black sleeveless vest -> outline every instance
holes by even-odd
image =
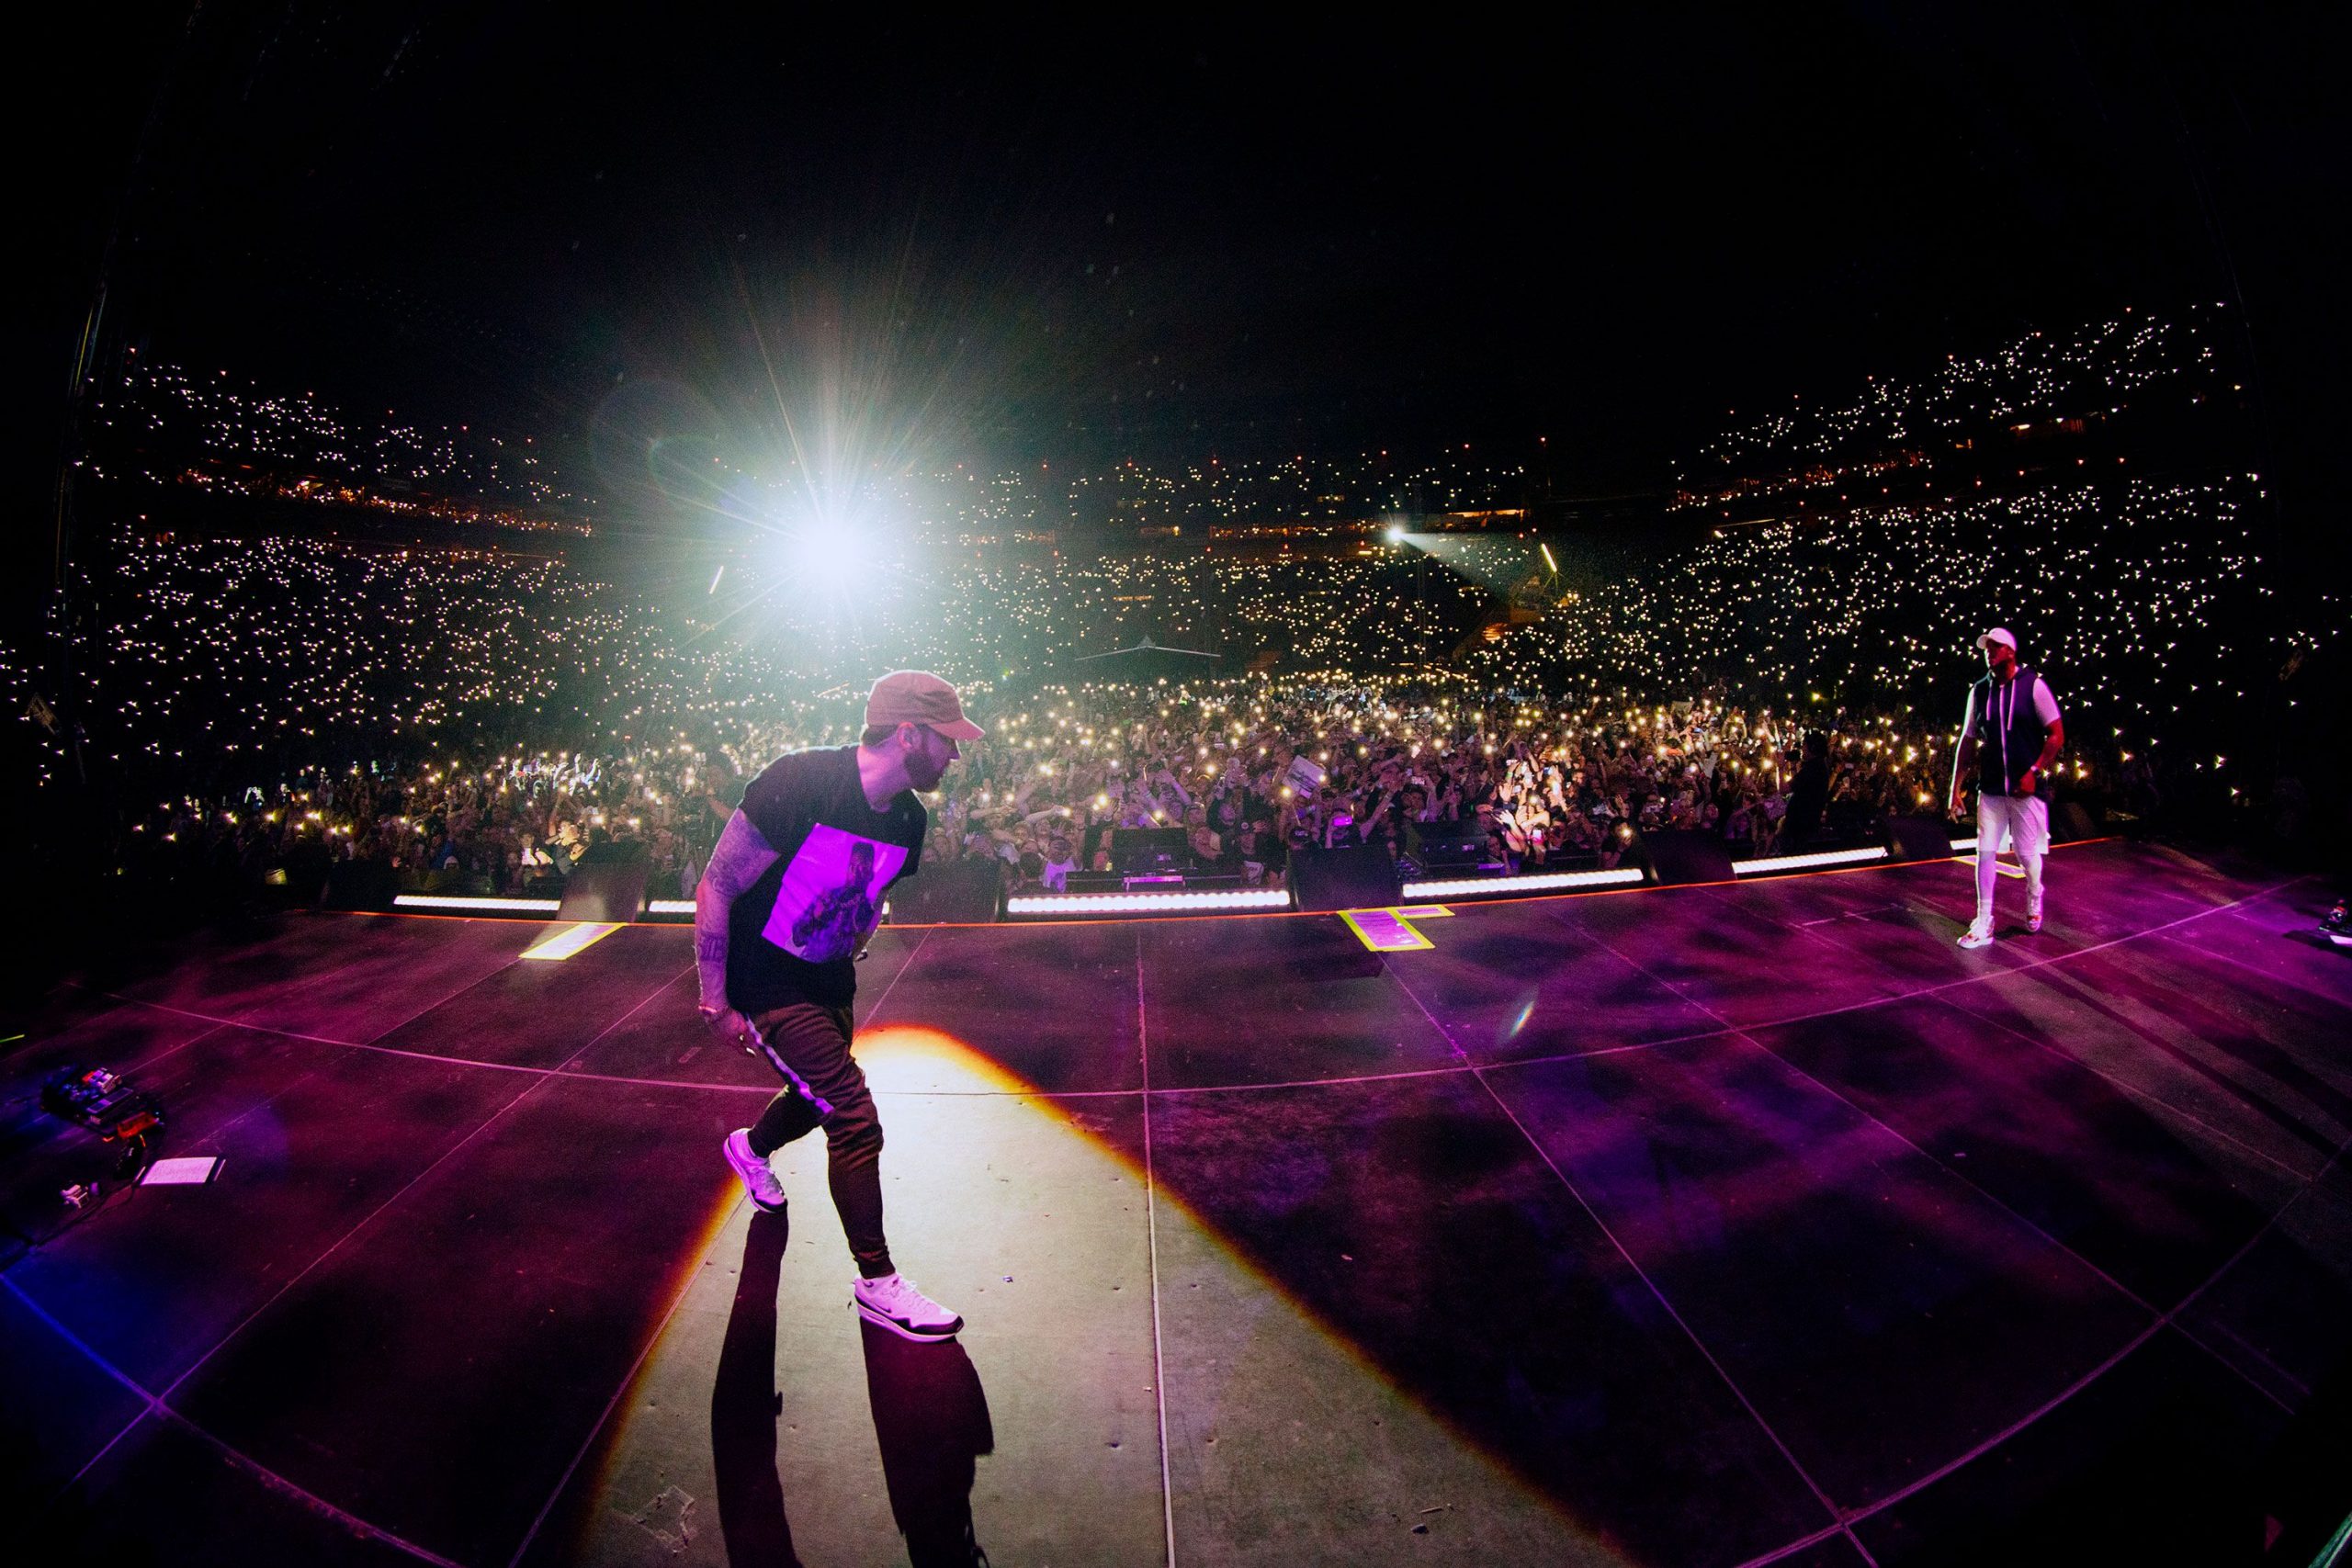
[[[2041,752],[2045,729],[2036,714],[2032,695],[2037,676],[2033,671],[2019,665],[2006,685],[1988,673],[1976,683],[1973,702],[1979,739],[1976,753],[1977,788],[1980,795],[2018,795],[2019,781]]]

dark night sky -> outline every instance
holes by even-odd
[[[683,8],[593,25],[557,6],[485,3],[390,15],[391,7],[208,7],[196,21],[95,24],[69,63],[96,112],[62,190],[33,428],[54,423],[64,358],[127,177],[108,324],[162,352],[418,412],[576,437],[596,422],[696,430],[755,452],[776,433],[757,324],[789,409],[856,430],[865,454],[1094,460],[1481,443],[1515,458],[1544,434],[1564,489],[1650,487],[1725,414],[1820,393],[2130,305],[2242,299],[2288,479],[2317,497],[2339,481],[2346,160],[2334,43],[2278,13],[1850,6],[1810,14],[1645,8],[1634,21],[1425,34],[1363,23],[1281,37],[1244,24],[1185,21],[1153,32],[900,27],[817,34],[799,15],[747,19]]]

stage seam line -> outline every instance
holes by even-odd
[[[1926,1148],[1829,1083],[1804,1068],[1744,1030],[1735,1030],[1729,1037],[1762,1053],[1925,1160],[2074,1261],[2161,1325],[2168,1320],[2168,1314],[2116,1279],[2113,1275],[1966,1174]],[[2282,1410],[2292,1413],[2273,1393],[2258,1384],[2184,1328],[2182,1336]],[[1676,988],[1620,953],[1618,956],[1657,983]],[[1690,1004],[1721,1021],[1719,1013],[1692,998]],[[1600,938],[1613,953],[1618,950]]]
[[[519,959],[519,953],[504,964],[448,993],[438,999],[381,1030],[360,1043],[367,1044],[384,1038],[441,1007],[511,969]]]
[[[1962,976],[1905,992],[1873,998],[1816,1011],[1670,1036],[1614,1049],[1642,1049],[1718,1037],[1737,1028],[1758,1030],[1782,1027],[1916,999],[1948,990],[2027,973],[2152,937],[2222,912],[2275,891],[2276,887],[2251,894],[2245,898],[2088,946],[2010,966],[1995,973]],[[1495,1066],[1521,1066],[1554,1061],[1568,1061],[1591,1053],[1563,1053],[1549,1056],[1531,1057]],[[1624,955],[1594,933],[1590,939],[1630,964]],[[1653,976],[1649,976],[1689,1002],[1690,998],[1671,984]],[[2305,874],[2276,886],[2285,886],[2311,879]]]
[[[153,1398],[158,1408],[187,1425],[192,1430],[228,1451],[231,1447],[170,1408],[164,1402],[223,1348],[311,1273],[404,1197],[442,1165],[454,1156],[548,1082],[560,1074],[562,1066],[567,1066],[621,1023],[661,994],[671,982],[666,982],[576,1050],[556,1068],[537,1070],[537,1079],[485,1118],[482,1122],[422,1169],[323,1250],[301,1269],[288,1279],[279,1288],[229,1330],[209,1349]],[[357,1043],[324,1042],[328,1043],[354,1044]],[[285,1482],[288,1486],[302,1490],[290,1482]],[[360,1043],[356,1048],[376,1049]],[[94,1458],[90,1462],[94,1466],[98,1459]]]
[[[2291,1385],[2296,1394],[2306,1401],[2313,1391],[2303,1380],[2281,1366],[2241,1336],[2224,1325],[2215,1324],[2216,1330],[2246,1354],[2260,1362],[2266,1369]],[[2187,1333],[2176,1323],[2176,1328]]]
[[[162,1391],[158,1400],[166,1399],[234,1337],[308,1275],[443,1164],[472,1142],[515,1106],[545,1085],[544,1076],[483,1119],[482,1122],[422,1169],[345,1232],[221,1337],[216,1343]]]
[[[2299,1183],[2310,1179],[2304,1172],[2154,1093],[2142,1089],[2014,1026],[1996,1016],[1967,1010],[1959,1001],[1942,1004],[1963,1011],[1970,1020],[1985,1023],[2097,1076],[2121,1090],[2188,1122],[2212,1135],[2274,1167]]]
[[[240,1468],[243,1468],[268,1487],[284,1492],[351,1529],[380,1540],[439,1568],[465,1568],[464,1564],[390,1532],[312,1493],[174,1411],[158,1404],[161,1416],[190,1433]]]
[[[1844,1526],[1844,1515],[1664,1292],[1541,1144],[1476,1068],[1470,1073],[1621,1257],[1777,1450],[1838,1526]],[[1853,1542],[1868,1562],[1876,1562],[1857,1540]]]
[[[2352,1147],[2352,1142],[2339,1146],[2334,1155],[2285,1202],[2235,1251],[2217,1268],[2206,1280],[2186,1295],[2172,1308],[2156,1314],[2150,1325],[2129,1341],[2107,1359],[2039,1407],[2003,1430],[1984,1439],[1957,1458],[1926,1475],[1870,1504],[1844,1516],[1844,1520],[1848,1525],[1875,1513],[1902,1500],[1996,1447],[2046,1415],[2109,1371],[2156,1334],[2166,1327],[2171,1327],[2185,1339],[2205,1352],[2238,1376],[2240,1380],[2284,1410],[2290,1409],[2277,1396],[2262,1387],[2240,1370],[2231,1365],[2214,1351],[2174,1321],[2250,1251],[2274,1227],[2289,1209],[2317,1184],[2341,1157],[2346,1147]],[[1818,1084],[1819,1080],[1811,1079],[1811,1076],[1750,1038],[1747,1043],[1772,1056],[1794,1072]],[[2104,1274],[2062,1244],[2052,1242],[2057,1246],[2104,1279]],[[1989,1193],[1983,1193],[1983,1189],[1975,1189],[1987,1199],[2006,1210],[2007,1206]],[[2147,1310],[2152,1310],[2130,1292],[2124,1292],[2128,1297]],[[1906,1144],[1910,1143],[1892,1128],[1883,1129]],[[1874,1122],[1878,1120],[1857,1107],[1852,1108]],[[1826,1091],[1843,1100],[1843,1097],[1837,1094],[1826,1085],[1820,1085]],[[1973,1188],[1974,1184],[1962,1176],[1960,1180]],[[2038,1229],[2018,1216],[2021,1223],[2025,1223],[2041,1234]],[[1857,1537],[1855,1542],[1859,1550],[1861,1545]],[[1934,1156],[1925,1156],[1932,1161]],[[2118,1291],[2123,1289],[2118,1284]],[[1884,1123],[1876,1123],[1883,1127]]]
[[[616,1387],[548,1496],[509,1559],[509,1568],[514,1568],[528,1551],[551,1511],[560,1500],[572,1477],[606,1427],[615,1409],[633,1383],[647,1359],[666,1335],[667,1328],[693,1287],[695,1276],[691,1271]],[[550,1077],[560,1074],[576,1078],[639,1083],[652,1087],[706,1087],[672,1085],[660,1080],[614,1079],[605,1075],[566,1073],[565,1068],[604,1037],[667,990],[677,976],[673,976],[583,1046],[560,1066],[548,1071]],[[927,931],[876,1001],[873,1011],[876,1011],[930,938]],[[745,1086],[707,1086],[745,1089],[772,1097],[774,1090]],[[723,1230],[743,1201],[740,1196],[718,1230]],[[693,971],[690,963],[681,974]]]
[[[536,1072],[536,1081],[494,1111],[474,1129],[418,1172],[278,1288],[162,1391],[159,1400],[165,1400],[234,1337],[297,1284],[406,1195],[433,1172],[562,1071],[569,1064],[666,989],[668,981],[572,1053],[554,1069],[524,1069]],[[369,1045],[357,1045],[362,1049],[379,1049]]]
[[[135,1057],[114,1070],[126,1074],[142,1071],[177,1053],[209,1038],[231,1024],[204,1015],[133,1000],[110,992],[96,990],[70,981],[63,984],[95,996],[104,997],[129,1007],[144,1008],[209,1022],[211,1026],[185,1041],[156,1052],[152,1056]],[[70,1028],[28,1044],[43,1046],[50,1045],[72,1032]],[[93,1022],[104,1013],[82,1022]]]
[[[2346,999],[2317,991],[2290,977],[2268,971],[2229,953],[2197,947],[2194,952],[2204,957],[2209,957],[2290,989],[2301,995],[2312,997],[2331,1006],[2340,1008],[2347,1005]],[[2253,930],[2267,932],[2267,929],[2241,919]],[[2279,933],[2267,933],[2275,937]]]
[[[1858,1510],[1848,1519],[1849,1524],[1892,1506],[1993,1450],[2083,1390],[2166,1326],[2179,1328],[2174,1321],[2249,1253],[2275,1227],[2281,1217],[2334,1167],[2352,1142],[2339,1148],[2314,1177],[2201,1284],[2108,1359],[2030,1413],[1946,1464]]]
[[[2141,1293],[2128,1286],[2105,1269],[2083,1256],[2063,1241],[2033,1223],[2010,1206],[2003,1199],[1961,1170],[1955,1170],[1948,1162],[1924,1148],[1897,1128],[1879,1118],[1870,1108],[1854,1101],[1833,1084],[1828,1084],[1785,1057],[1747,1030],[1740,1030],[1726,1023],[1732,1029],[1728,1038],[1744,1044],[1752,1051],[1759,1051],[1772,1060],[1776,1060],[1786,1072],[1790,1072],[1838,1102],[1865,1122],[1894,1140],[1917,1156],[1944,1173],[1967,1190],[1994,1206],[2030,1232],[2074,1260],[2096,1279],[2129,1303],[2160,1324],[2164,1321],[2164,1312],[2155,1304],[2141,1298]],[[1613,947],[1607,938],[1597,938],[1603,947],[1609,947],[1609,952],[1616,952],[1616,957],[1620,957],[1659,985],[1663,985],[1677,995],[1681,995],[1681,988],[1660,976],[1656,976],[1634,962]],[[1694,997],[1683,997],[1690,1004],[1718,1022],[1724,1022],[1724,1015]]]
[[[1815,1481],[1724,1368],[1594,1208],[1475,1066],[1466,1070],[1578,1205],[1691,1344],[1830,1516],[1834,1525],[1842,1525],[1842,1517],[1837,1505]],[[1408,985],[1402,987],[1442,1038],[1453,1044],[1452,1033]],[[1874,1566],[1875,1561],[1858,1540],[1853,1543]]]
[[[920,953],[928,943],[934,928],[924,928],[922,934],[898,970],[875,1000],[867,1014],[868,1021],[877,1015],[899,982],[914,964]]]
[[[1786,1559],[1834,1537],[1846,1536],[1852,1539],[1842,1522],[1823,1529],[1797,1539],[1770,1551],[1740,1562],[1734,1568],[1764,1568],[1768,1565]]]
[[[293,1495],[349,1527],[442,1568],[464,1568],[460,1564],[383,1529],[312,1494],[167,1407],[158,1396],[142,1387],[8,1280],[0,1280],[7,1291],[94,1365],[143,1402],[143,1408],[69,1480],[57,1496],[69,1492],[122,1440],[150,1416],[181,1427],[264,1482]]]
[[[1741,1026],[1752,1029],[1777,1028],[1912,999],[1947,990],[2020,974],[2147,938],[2264,897],[2311,878],[2307,875],[2290,878],[2236,901],[2087,947],[2011,966],[1996,974],[1965,976],[1903,994],[1870,998],[1844,1006]],[[1720,1037],[1733,1030],[1726,1026],[1602,1047],[1589,1051],[1549,1054],[1495,1064],[1407,1070],[1396,1073],[1309,1080],[1288,1080],[1273,1083],[1164,1088],[1154,1092],[1164,1094],[1219,1093],[1374,1081],[1462,1071],[1483,1071],[1527,1066]],[[111,992],[100,992],[117,1000],[155,1009],[220,1025],[230,1025],[325,1044],[380,1052],[447,1064],[511,1072],[541,1075],[559,1070],[475,1060],[368,1043],[339,1040],[210,1015],[160,1003],[147,1002]],[[741,1092],[762,1092],[754,1087],[579,1073],[566,1076],[642,1086]],[[1055,1098],[1104,1096],[1131,1092],[1119,1090],[1061,1091],[1030,1090],[1020,1093]],[[1597,936],[1578,926],[1568,929],[1629,964]],[[1016,1092],[1012,1091],[939,1091],[973,1094],[977,1097]],[[903,967],[882,994],[885,999],[905,971]],[[1898,868],[1873,866],[1857,869],[1873,872]],[[917,950],[929,941],[930,927]],[[1555,900],[1522,900],[1550,904]],[[1683,993],[1668,985],[1679,998]]]
[[[654,1348],[662,1343],[671,1322],[693,1289],[699,1269],[689,1272],[595,1422],[592,1423],[586,1436],[509,1559],[507,1568],[514,1568],[521,1562],[584,1458],[589,1453]],[[740,1195],[729,1209],[727,1220],[713,1234],[714,1247],[718,1231],[723,1231],[747,1199]]]
[[[584,1076],[569,1074],[568,1069],[597,1043],[662,997],[676,981],[694,968],[690,963],[647,993],[639,1001],[621,1014],[584,1043],[555,1067],[545,1070],[547,1076]]]
[[[2346,1149],[2352,1146],[2352,1141],[2347,1141],[2311,1177],[2305,1179],[2301,1187],[2266,1221],[2263,1225],[2213,1271],[2205,1281],[2186,1295],[2172,1308],[2157,1314],[2146,1327],[2107,1359],[2059,1393],[2047,1402],[2001,1431],[1983,1440],[1953,1460],[1901,1488],[1849,1513],[1837,1510],[1832,1504],[1833,1512],[1838,1513],[1840,1527],[1858,1550],[1870,1561],[1875,1562],[1851,1529],[1853,1524],[1898,1503],[1994,1449],[2046,1415],[2118,1364],[2149,1339],[2165,1327],[2172,1327],[2190,1343],[2212,1356],[2238,1376],[2240,1380],[2284,1408],[2283,1403],[2240,1371],[2224,1360],[2215,1352],[2177,1324],[2176,1320],[2252,1250],[2255,1246],[2274,1228],[2284,1215],[2305,1193],[2313,1189],[2342,1156]],[[2217,913],[2222,913],[2259,897],[2267,897],[2283,888],[2308,880],[2308,876],[2299,876],[2288,879],[2245,897],[2203,910],[2128,936],[2115,939],[2065,954],[2057,955],[2046,960],[2041,960],[2008,970],[2004,973],[2015,974],[2061,962],[2067,958],[2079,956],[2148,937]],[[1746,1397],[1725,1374],[1703,1344],[1683,1321],[1664,1295],[1641,1269],[1590,1206],[1544,1151],[1539,1144],[1537,1149],[1577,1201],[1601,1228],[1604,1233],[1650,1289],[1700,1350],[1708,1359],[1744,1404],[1747,1404]],[[1592,939],[1618,957],[1650,977],[1654,982],[1666,987],[1679,996],[1683,995],[1679,988],[1653,975],[1618,951],[1614,946],[1594,933]],[[1532,1144],[1532,1138],[1486,1080],[1484,1068],[1473,1068],[1473,1074],[1495,1099],[1498,1104]],[[1864,1004],[1829,1010],[1809,1016],[1815,1018],[1833,1016],[1840,1013],[1883,1005],[1890,1001],[1910,999],[1910,998],[1879,998]],[[1963,981],[1944,983],[1913,993],[1913,997],[1923,996],[1931,992],[1952,988],[1955,985],[1974,984],[1985,979],[1999,978],[1995,976],[1971,977]],[[1787,1548],[1780,1549],[1770,1555],[1776,1557],[1823,1538],[1816,1534]],[[1745,1033],[1744,1030],[1727,1028],[1722,1031],[1710,1032],[1706,1034],[1685,1037],[1690,1039],[1708,1038],[1720,1033]],[[1778,1445],[1779,1439],[1759,1416],[1756,1418]],[[1768,1054],[1802,1075],[1802,1069],[1796,1068],[1776,1054],[1766,1050]],[[1693,1001],[1691,1005],[1698,1006],[1711,1016],[1718,1016],[1700,1003]],[[1748,1028],[1769,1028],[1781,1026],[1777,1024],[1752,1025]],[[1750,1038],[1748,1043],[1759,1049],[1767,1049]],[[1530,1063],[1511,1063],[1505,1066],[1516,1066],[1532,1065]],[[1564,1057],[1549,1059],[1576,1060],[1574,1054]],[[1678,1043],[1673,1041],[1661,1041],[1651,1043],[1661,1044]],[[1786,1022],[1807,1021],[1804,1018],[1781,1021]],[[1415,995],[1415,999],[1418,1005],[1420,999]],[[1754,1415],[1754,1407],[1749,1405],[1750,1412]],[[1816,1495],[1820,1495],[1818,1487],[1815,1487]],[[1785,1455],[1785,1445],[1781,1445]],[[1437,1021],[1431,1014],[1431,1022]],[[1799,1474],[1804,1473],[1799,1466]],[[1795,1463],[1792,1455],[1790,1462]],[[1808,1485],[1812,1483],[1807,1475]],[[1985,1197],[1992,1199],[1988,1192]]]
[[[1148,1256],[1149,1267],[1155,1380],[1154,1391],[1159,1427],[1160,1465],[1162,1475],[1166,1560],[1169,1568],[1176,1568],[1171,1471],[1168,1437],[1166,1373],[1164,1362],[1156,1216],[1156,1176],[1153,1155],[1150,1078],[1146,1007],[1142,930],[1138,925],[1136,940],[1136,1030],[1142,1080],[1141,1110],[1143,1123],[1147,1209]]]

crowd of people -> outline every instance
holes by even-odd
[[[1488,507],[1526,475],[1468,453],[1418,470],[1385,461],[1222,463],[1074,478],[955,471],[922,491],[921,525],[860,537],[849,577],[819,581],[789,549],[662,558],[650,542],[477,532],[436,545],[177,525],[168,506],[92,540],[39,642],[0,649],[0,692],[16,712],[35,795],[107,804],[77,856],[129,870],[143,858],[303,882],[336,863],[374,864],[415,886],[547,886],[605,839],[641,842],[660,893],[686,892],[741,780],[790,746],[844,742],[864,684],[889,667],[931,667],[958,682],[991,730],[933,805],[933,861],[996,855],[1016,885],[1059,886],[1112,861],[1111,829],[1182,829],[1193,870],[1277,882],[1292,848],[1362,840],[1404,847],[1411,822],[1475,824],[1491,865],[1607,864],[1645,826],[1699,829],[1764,852],[1886,812],[1937,807],[1977,631],[2004,624],[2065,702],[2068,783],[2146,815],[2165,797],[2214,810],[2297,810],[2303,786],[2238,740],[2293,732],[2314,656],[2341,653],[2341,599],[2265,564],[2268,499],[2261,475],[2185,459],[2167,477],[2069,468],[2000,494],[1977,489],[1739,525],[1680,516],[1674,537],[1632,543],[1515,531],[1520,512],[1458,513],[1451,526],[1334,546],[1328,523],[1366,503]],[[1910,384],[1874,379],[1855,404],[1771,416],[1700,451],[1697,488],[1806,462],[1880,461],[1889,444],[2152,396],[2204,398],[2223,376],[2211,310],[2032,335]],[[376,451],[315,407],[155,373],[133,423],[200,415],[204,454]],[[1168,519],[1158,541],[1082,548],[1055,508],[1099,489],[1115,515]],[[1169,685],[1112,653],[1147,639],[1211,653]],[[1189,536],[1277,513],[1305,529],[1300,547]],[[536,477],[536,457],[502,449],[485,457]],[[454,446],[434,475],[472,474]]]
[[[1719,690],[1664,700],[1612,690],[1542,702],[1498,698],[1458,679],[1381,683],[1335,673],[1100,683],[991,694],[972,705],[988,732],[933,798],[925,865],[995,857],[1010,890],[1067,890],[1073,875],[1118,870],[1114,833],[1122,829],[1182,832],[1175,870],[1280,887],[1295,848],[1373,843],[1408,858],[1417,829],[1476,832],[1487,867],[1510,872],[1616,865],[1640,830],[1668,829],[1713,833],[1738,857],[1850,839],[1887,813],[1934,813],[1949,777],[1953,733],[1916,717],[1811,704],[1799,712],[1745,705]],[[411,890],[553,896],[571,869],[603,844],[631,845],[648,860],[652,897],[686,897],[749,776],[784,750],[854,740],[858,705],[853,693],[810,720],[699,724],[616,750],[478,756],[431,749],[400,761],[308,770],[233,795],[179,795],[132,823],[129,854],[156,867],[286,884],[297,896],[314,897],[339,863],[373,863]],[[2132,783],[2073,761],[2065,786],[2107,795]]]

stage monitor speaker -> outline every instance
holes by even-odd
[[[644,845],[634,842],[615,842],[590,846],[566,877],[556,917],[560,922],[628,923],[640,919],[646,909],[649,864]]]
[[[1636,840],[1641,855],[1649,864],[1656,881],[1663,886],[1732,881],[1735,874],[1726,841],[1713,832],[1686,829],[1654,829],[1640,833]]]
[[[2099,825],[2088,809],[2079,803],[2070,800],[2058,803],[2051,812],[2051,837],[2053,843],[2076,842],[2099,836]]]
[[[1299,908],[1325,912],[1356,908],[1377,908],[1396,906],[1400,897],[1400,878],[1385,845],[1368,845],[1340,849],[1305,848],[1292,850],[1289,860],[1289,881]]]
[[[895,884],[887,895],[892,924],[977,924],[996,922],[1001,913],[1003,862],[993,854],[922,866],[916,874]]]
[[[1965,836],[1965,831],[1948,818],[1930,816],[1889,816],[1884,822],[1891,862],[1910,862],[1948,858],[1953,853],[1951,847],[1954,836]]]
[[[1405,831],[1406,851],[1425,870],[1475,867],[1483,862],[1487,846],[1486,837],[1475,820],[1455,819],[1427,822],[1407,821]]]
[[[324,907],[331,909],[390,909],[399,889],[398,875],[389,865],[375,862],[334,862],[326,869]]]
[[[1190,854],[1186,832],[1182,827],[1143,829],[1117,829],[1110,835],[1113,868],[1124,875],[1164,874],[1182,869]]]

